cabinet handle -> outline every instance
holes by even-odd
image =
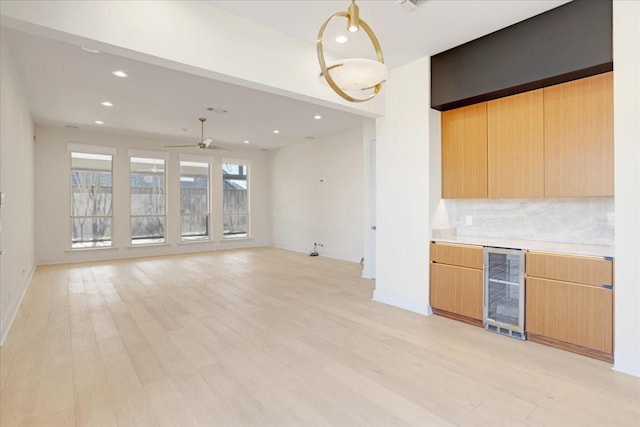
[[[613,285],[611,284],[604,284],[603,283],[602,288],[607,289],[613,289]]]

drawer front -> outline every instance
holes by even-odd
[[[561,281],[577,283],[601,287],[603,285],[608,285],[613,284],[613,270],[612,261],[599,257],[592,257],[552,254],[536,252],[528,252],[526,255],[526,273],[528,277],[535,277]]]
[[[432,242],[430,247],[431,261],[441,264],[446,264],[478,269],[483,269],[483,247],[479,246],[456,244],[441,243],[437,242]]]
[[[482,319],[483,303],[483,287],[482,289],[483,276],[481,270],[453,266],[440,264],[431,264],[430,299],[431,306],[438,309],[480,320]]]
[[[526,281],[526,330],[531,333],[611,354],[613,350],[613,290],[570,283],[528,277]]]

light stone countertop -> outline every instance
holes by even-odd
[[[520,249],[535,251],[580,255],[610,257],[614,257],[614,246],[575,244],[543,241],[525,240],[468,236],[448,236],[446,237],[433,237],[431,241],[464,244],[503,248]]]

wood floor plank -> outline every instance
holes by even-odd
[[[198,421],[203,426],[230,426],[237,425],[239,421],[238,415],[234,411],[206,382],[199,372],[194,373],[177,375],[171,378],[174,384]]]
[[[171,427],[182,427],[199,426],[199,423],[185,402],[182,396],[176,388],[170,378],[153,383],[144,385],[145,392],[157,418],[160,426]]]
[[[373,402],[373,404],[386,408],[394,413],[410,425],[428,425],[451,426],[457,425],[455,423],[449,422],[444,418],[439,417],[426,409],[399,395],[393,391],[384,387],[372,380],[340,365],[336,364],[326,368],[325,371],[334,378],[344,383]]]
[[[47,425],[103,426],[149,426],[162,425],[245,426],[322,425],[345,426],[459,425],[464,426],[640,426],[640,379],[612,371],[609,364],[531,342],[515,340],[439,316],[423,316],[371,301],[374,281],[362,279],[360,265],[271,248],[255,248],[171,256],[38,267],[4,346],[0,350],[0,423],[1,427]]]

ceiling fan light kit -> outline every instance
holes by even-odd
[[[367,101],[373,98],[379,93],[383,83],[388,79],[389,73],[388,67],[384,63],[384,59],[380,44],[375,34],[366,22],[359,17],[359,7],[355,4],[355,0],[352,0],[351,4],[346,12],[338,12],[330,16],[322,25],[319,31],[316,45],[318,59],[321,69],[320,76],[331,88],[335,92],[344,99],[354,103]],[[377,60],[362,58],[351,58],[340,60],[334,63],[327,65],[324,54],[323,41],[324,34],[327,26],[333,19],[340,17],[347,18],[347,31],[356,32],[361,28],[365,31],[375,51]],[[365,91],[373,90],[368,96],[362,97],[353,96],[346,91]]]

